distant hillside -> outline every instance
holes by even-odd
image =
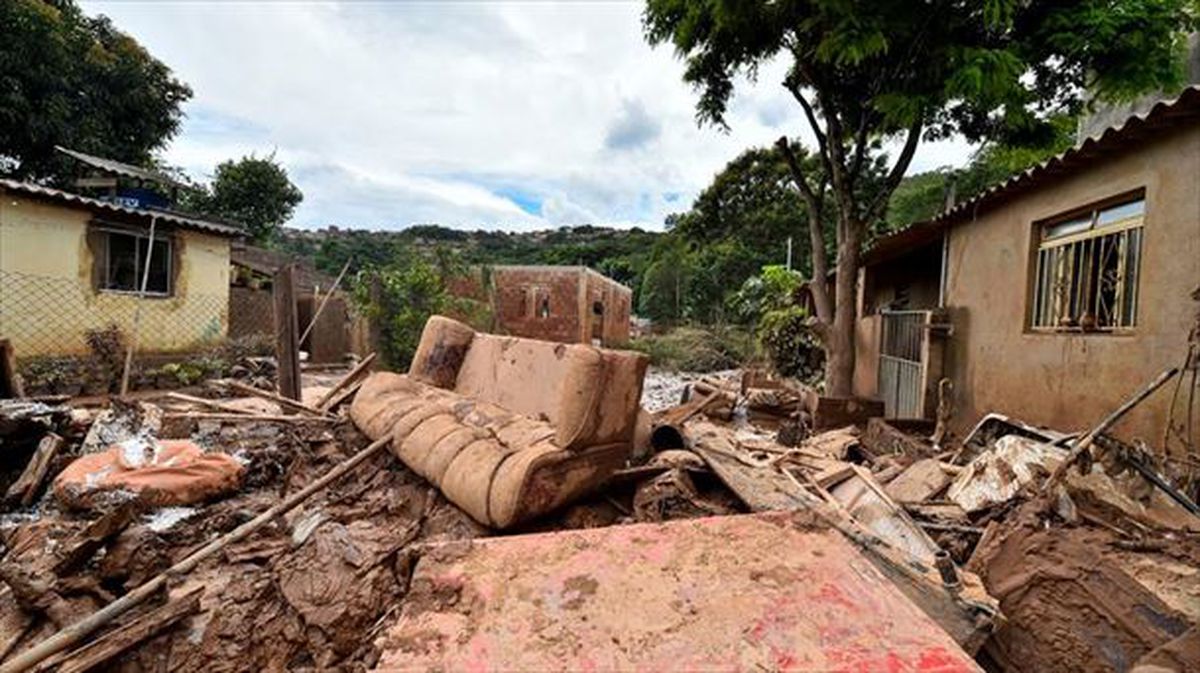
[[[277,246],[281,251],[312,259],[318,269],[335,275],[349,257],[354,257],[353,269],[386,265],[406,250],[431,251],[439,247],[459,252],[466,263],[473,264],[548,264],[588,266],[636,289],[655,243],[663,234],[637,229],[626,230],[592,226],[565,227],[560,229],[517,233],[490,231],[463,231],[435,225],[420,225],[397,231],[369,231],[332,227],[316,231],[284,229]]]

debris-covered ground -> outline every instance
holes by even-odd
[[[689,582],[711,582],[713,568],[676,567],[664,578],[652,552],[637,569],[666,605],[634,604],[625,584],[567,572],[596,566],[588,545],[611,551],[615,539],[644,549],[647,540],[705,558],[717,551],[669,522],[782,510],[804,513],[797,535],[836,535],[864,572],[901,594],[953,644],[988,670],[1057,671],[1197,670],[1200,603],[1200,522],[1186,496],[1126,465],[1136,454],[1109,441],[1083,473],[1073,466],[1047,489],[1047,477],[1066,460],[1075,436],[1032,429],[1000,416],[986,420],[969,438],[931,440],[933,424],[886,422],[872,409],[831,405],[804,386],[748,370],[695,375],[650,371],[641,398],[650,420],[630,463],[591,496],[508,532],[524,541],[468,556],[470,539],[498,536],[473,520],[385,449],[277,517],[255,518],[285,504],[371,443],[347,418],[346,407],[366,371],[306,374],[303,402],[281,400],[263,386],[231,384],[85,408],[63,399],[0,401],[5,512],[0,520],[0,665],[6,666],[63,628],[121,599],[195,553],[204,557],[196,567],[170,575],[161,590],[42,664],[60,670],[363,670],[425,662],[486,662],[465,649],[446,659],[446,637],[486,646],[487,628],[504,628],[506,651],[543,664],[582,662],[625,636],[647,639],[674,621],[689,638],[728,639],[748,617],[739,603],[685,590]],[[794,638],[805,629],[780,615],[807,611],[803,605],[775,605],[775,589],[802,586],[804,572],[841,573],[817,556],[792,568],[758,562],[744,591],[774,606],[755,619]],[[464,559],[485,569],[492,584],[512,583],[515,609],[533,610],[511,629],[462,603],[467,591],[503,591],[501,586],[447,588],[438,583]],[[609,662],[629,666],[676,660],[673,649],[645,641],[618,643]],[[576,537],[563,548],[540,533],[634,525],[629,535]],[[757,524],[727,520],[702,535],[762,537]],[[534,595],[544,571],[566,588],[561,605]],[[805,669],[801,660],[745,655],[756,666]],[[806,660],[875,668],[863,648],[849,657]],[[525,652],[513,635],[560,638]],[[254,530],[209,552],[205,546],[244,526]],[[623,612],[654,615],[622,634]],[[965,670],[948,654],[934,670]],[[704,646],[713,657],[730,649],[724,641]],[[758,646],[771,640],[755,630]],[[583,602],[602,595],[604,606]]]

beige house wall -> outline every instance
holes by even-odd
[[[81,354],[87,352],[85,332],[115,324],[128,334],[137,300],[135,296],[95,290],[93,280],[94,257],[86,238],[93,216],[88,210],[59,206],[7,193],[0,196],[0,336],[11,338],[18,356]],[[143,300],[139,348],[148,351],[182,350],[225,337],[228,329],[229,239],[184,229],[164,229],[173,239],[173,296]]]
[[[964,432],[987,412],[1000,412],[1033,423],[1071,431],[1093,425],[1165,369],[1182,364],[1197,306],[1189,297],[1200,283],[1200,127],[1192,126],[1094,164],[1094,168],[1044,186],[950,230],[947,274],[947,303],[954,327],[947,354],[947,370],[955,380],[958,406],[957,431]],[[1144,234],[1135,330],[1128,334],[1034,333],[1027,327],[1034,246],[1034,222],[1123,193],[1145,188]],[[1172,390],[1167,386],[1130,414],[1113,431],[1128,440],[1139,436],[1154,445],[1160,445]]]

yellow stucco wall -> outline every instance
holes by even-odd
[[[92,281],[93,257],[85,237],[93,217],[89,211],[45,203],[0,191],[0,336],[11,339],[19,357],[87,353],[85,332],[115,324],[128,335],[138,300],[134,296],[94,290]],[[176,264],[172,297],[146,299],[142,303],[139,351],[185,350],[226,337],[228,323],[229,239],[178,228],[171,232]]]

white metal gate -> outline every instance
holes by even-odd
[[[924,383],[923,378],[926,329],[929,311],[882,311],[881,343],[879,365],[879,394],[885,405],[885,416],[889,418],[921,418],[923,414]]]

